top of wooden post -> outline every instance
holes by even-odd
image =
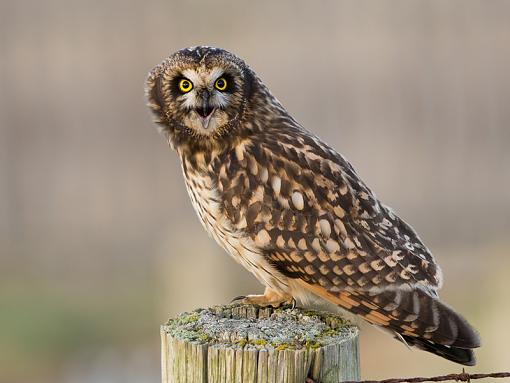
[[[162,342],[163,382],[304,382],[307,377],[322,382],[335,382],[359,379],[358,344],[358,329],[341,317],[334,314],[298,308],[261,308],[255,306],[234,304],[236,305],[218,306],[181,314],[161,327]]]

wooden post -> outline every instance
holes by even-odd
[[[248,305],[229,305],[196,310],[190,313],[181,314],[161,327],[162,355],[162,383],[304,383],[308,377],[315,382],[326,383],[338,383],[344,380],[360,380],[359,363],[358,329],[339,316],[327,313],[296,308],[260,308]]]

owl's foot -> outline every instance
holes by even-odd
[[[282,294],[271,289],[266,287],[264,294],[258,295],[254,295],[240,296],[233,299],[233,301],[238,301],[244,304],[249,304],[256,305],[264,307],[271,306],[275,308],[279,307],[285,304],[291,304],[293,309],[296,303],[295,299],[291,296],[286,294]]]

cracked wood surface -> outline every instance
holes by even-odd
[[[260,383],[293,383],[304,382],[308,377],[314,381],[325,383],[360,379],[359,358],[358,329],[339,316],[333,314],[297,308],[261,308],[249,305],[229,305],[197,310],[177,316],[161,327],[162,355],[162,383]]]

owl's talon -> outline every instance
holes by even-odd
[[[297,304],[297,302],[295,298],[293,296],[292,298],[286,301],[281,303],[280,306],[281,307],[286,307],[291,309],[291,310],[296,308]]]
[[[295,307],[295,300],[292,296],[279,292],[273,290],[267,287],[264,294],[256,295],[248,295],[244,297],[240,297],[241,303],[255,305],[259,306],[264,307],[272,306],[273,308],[277,308],[292,302],[293,307]]]

